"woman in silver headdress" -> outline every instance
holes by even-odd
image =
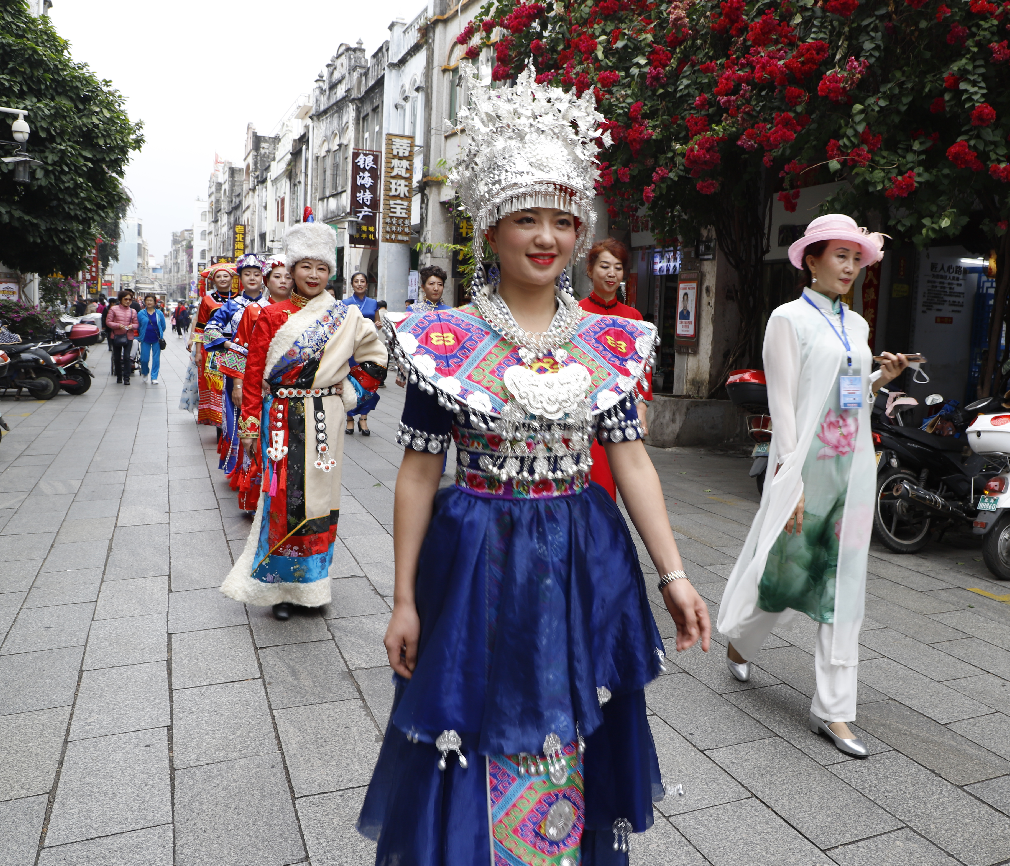
[[[634,399],[654,353],[657,332],[649,323],[584,313],[571,295],[566,266],[586,251],[593,236],[597,114],[591,93],[580,99],[521,76],[515,87],[489,90],[470,72],[471,108],[460,113],[468,138],[452,181],[474,223],[478,258],[485,236],[499,261],[500,280],[485,286],[478,269],[471,306],[386,319],[390,353],[410,383],[398,438],[405,450],[396,486],[394,518],[395,572],[394,608],[385,643],[396,687],[390,722],[358,824],[360,831],[378,840],[378,865],[483,866],[498,864],[627,865],[630,835],[652,826],[654,801],[665,792],[645,711],[644,686],[663,670],[664,646],[652,616],[648,592],[629,529],[611,497],[588,479],[592,441],[605,442],[618,489],[660,575],[659,594],[677,624],[677,650],[710,641],[707,607],[686,578],[668,520],[659,480],[642,444]],[[457,443],[456,485],[439,492],[442,458],[451,437]]]

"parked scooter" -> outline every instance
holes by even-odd
[[[60,386],[64,391],[73,395],[83,394],[90,388],[93,373],[86,363],[87,355],[87,346],[97,344],[101,339],[101,328],[92,319],[98,314],[94,314],[90,317],[76,317],[62,316],[59,325],[54,328],[52,339],[37,341],[36,345],[47,352],[62,371]]]
[[[733,370],[729,375],[726,386],[731,402],[748,412],[746,419],[748,436],[755,443],[750,454],[754,459],[748,475],[756,479],[759,494],[763,494],[763,488],[766,475],[770,442],[772,437],[772,423],[768,405],[766,379],[763,371],[754,369]]]
[[[988,568],[998,580],[1010,580],[1010,426],[1010,416],[999,398],[986,398],[969,405],[966,409],[979,413],[967,430],[967,440],[973,451],[999,467],[999,474],[991,477],[981,492],[977,504],[977,512],[973,521],[973,532],[983,536],[983,558]]]
[[[39,349],[35,341],[17,344],[4,344],[4,351],[10,357],[10,361],[4,373],[0,377],[0,391],[15,389],[20,397],[21,391],[27,391],[34,399],[47,400],[51,399],[59,393],[63,372],[44,349]]]

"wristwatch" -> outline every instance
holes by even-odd
[[[681,579],[687,579],[686,571],[680,570],[669,572],[661,576],[658,583],[658,588],[661,593],[666,586],[675,581]]]

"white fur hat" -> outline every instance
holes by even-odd
[[[336,255],[337,235],[334,229],[323,223],[314,222],[297,224],[288,229],[284,239],[285,257],[287,268],[292,271],[297,262],[308,259],[318,260],[327,264],[331,278],[336,272]]]

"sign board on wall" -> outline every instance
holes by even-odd
[[[350,236],[350,246],[360,248],[376,249],[378,245],[377,224],[377,214],[381,205],[380,184],[380,162],[382,155],[380,151],[352,150],[351,179],[352,177],[350,207],[353,217],[357,222],[357,229]]]
[[[676,300],[677,304],[676,321],[676,341],[678,345],[697,342],[697,314],[698,272],[685,272],[680,275],[677,289]]]
[[[410,242],[410,223],[413,186],[414,138],[410,136],[386,134],[383,181],[382,225],[381,229],[382,241],[388,243],[406,244]]]
[[[236,224],[233,229],[233,256],[235,260],[241,257],[245,254],[245,226],[241,224]]]

